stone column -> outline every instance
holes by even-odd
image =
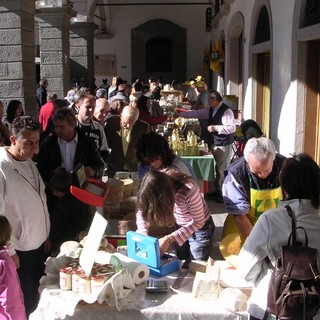
[[[55,7],[46,5],[46,7],[41,7],[36,9],[36,14],[39,24],[40,63],[40,76],[48,79],[48,91],[57,93],[58,97],[62,98],[65,96],[71,85],[70,72],[70,43],[69,39],[70,29],[70,18],[75,16],[77,14],[68,6]]]
[[[71,78],[73,83],[77,83],[81,86],[85,86],[93,90],[94,84],[94,31],[99,27],[91,21],[79,21],[78,17],[71,22],[70,39],[70,48],[71,70]]]
[[[17,99],[21,101],[24,107],[26,115],[37,116],[36,97],[36,79],[35,56],[34,24],[35,4],[34,0],[1,0],[0,5],[0,99],[6,104],[13,99]]]

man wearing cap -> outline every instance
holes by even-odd
[[[193,85],[194,85],[195,81],[194,79],[189,80],[191,81],[186,81],[182,84],[186,87],[185,96],[184,94],[184,99],[188,101],[190,104],[194,104],[196,102],[197,98],[197,94],[195,89]]]
[[[123,100],[126,105],[128,105],[130,101],[129,100],[129,95],[130,97],[132,87],[130,85],[126,84],[123,83],[118,86],[118,90],[117,93],[108,99],[109,104],[110,104],[115,100]]]
[[[208,92],[205,88],[205,82],[203,81],[198,81],[193,84],[198,95],[196,101],[193,105],[192,108],[193,110],[204,109],[206,110],[206,115],[208,114],[207,109],[208,111]],[[197,117],[199,120],[201,128],[201,136],[200,134],[201,139],[205,141],[208,145],[210,141],[210,139],[209,134],[207,130],[208,124],[208,117],[206,116],[205,118]]]
[[[195,82],[203,81],[204,82],[205,81],[203,76],[199,75],[195,78]],[[208,90],[207,84],[205,82],[205,89]]]
[[[208,103],[210,107],[209,110],[205,109],[196,110],[188,112],[182,112],[178,115],[187,118],[194,118],[196,117],[200,119],[206,118],[208,124],[206,130],[208,137],[208,144],[215,160],[216,164],[216,173],[214,182],[215,190],[214,194],[217,199],[217,202],[222,203],[223,201],[221,192],[224,179],[224,172],[230,163],[232,151],[232,144],[234,140],[234,133],[236,129],[234,122],[234,116],[233,112],[226,104],[222,102],[222,97],[218,91],[212,90],[209,94]]]
[[[208,107],[208,92],[205,88],[205,82],[203,81],[198,81],[194,83],[194,86],[198,94],[197,99],[193,107],[194,110],[199,109],[207,109]]]

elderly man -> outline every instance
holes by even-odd
[[[221,194],[222,186],[224,179],[224,171],[226,170],[230,163],[232,151],[232,144],[234,140],[234,133],[236,129],[234,122],[234,116],[233,112],[226,104],[222,102],[222,97],[218,91],[212,90],[209,94],[208,99],[209,109],[203,109],[179,113],[179,116],[190,118],[196,117],[200,119],[206,118],[208,122],[207,130],[208,136],[208,143],[216,163],[216,173],[214,183],[215,190],[214,195],[217,201],[221,203],[223,200]]]
[[[93,95],[85,94],[80,97],[79,101],[79,111],[77,116],[78,122],[78,128],[87,136],[91,138],[96,142],[100,152],[101,156],[106,163],[109,153],[109,149],[105,135],[104,130],[100,123],[94,120],[93,119],[96,101]]]
[[[121,171],[125,170],[130,171],[137,171],[138,160],[136,156],[136,145],[140,137],[144,134],[150,132],[150,126],[145,122],[138,119],[139,115],[139,111],[136,107],[130,106],[126,106],[122,111],[121,115],[112,117],[107,120],[105,127],[105,131],[109,147],[112,148],[108,158],[108,176],[113,177],[117,171]]]
[[[55,170],[61,167],[70,173],[79,163],[83,164],[86,170],[87,177],[101,178],[105,165],[105,164],[101,156],[96,142],[85,135],[82,131],[77,129],[77,121],[72,110],[68,108],[63,108],[56,111],[53,117],[53,120],[55,128],[55,134],[46,138],[41,144],[37,160],[38,162],[38,168],[44,180],[48,182],[52,176]]]
[[[279,182],[279,175],[284,157],[276,153],[275,147],[272,141],[264,137],[259,138],[253,138],[248,141],[244,150],[244,156],[233,163],[228,169],[228,173],[224,181],[223,188],[223,193],[226,209],[229,214],[226,220],[223,232],[223,236],[230,234],[240,234],[243,240],[247,238],[259,216],[266,210],[277,207],[279,202],[282,198],[282,194]]]
[[[40,128],[38,122],[28,116],[22,116],[17,118],[13,121],[12,128],[12,134],[10,138],[11,143],[10,147],[0,148],[0,213],[6,215],[12,227],[12,245],[11,254],[18,268],[17,270],[20,280],[22,290],[24,294],[24,298],[27,314],[28,315],[36,308],[39,297],[38,291],[39,281],[44,271],[44,265],[46,254],[51,248],[47,239],[49,235],[50,225],[50,221],[46,201],[45,187],[40,175],[32,159],[39,147],[40,135]]]
[[[110,109],[110,106],[107,99],[105,98],[98,98],[100,99],[96,99],[96,106],[94,110],[93,119],[101,124],[102,127],[106,126],[105,125],[107,115]]]

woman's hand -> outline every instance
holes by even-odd
[[[173,237],[170,235],[166,235],[166,236],[159,239],[160,256],[163,256],[165,252],[167,252],[170,246],[174,241]]]

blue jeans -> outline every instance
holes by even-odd
[[[211,241],[215,227],[211,216],[202,228],[198,230],[181,246],[176,245],[177,255],[180,260],[202,260],[204,261],[208,259],[210,251]],[[178,229],[182,226],[177,226]]]

